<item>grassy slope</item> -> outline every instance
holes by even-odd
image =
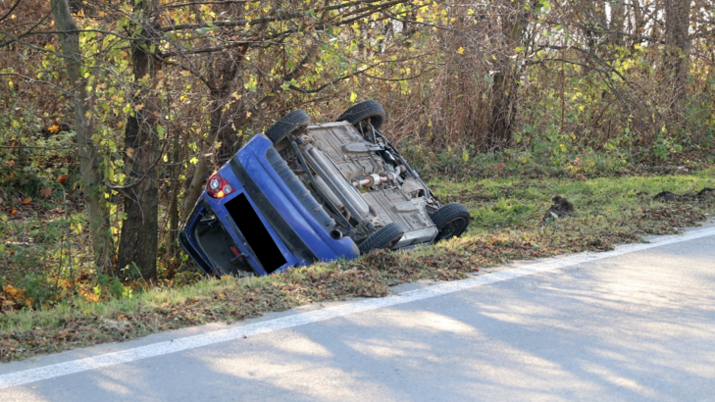
[[[455,182],[435,181],[431,186],[443,202],[463,202],[475,218],[465,236],[455,240],[399,253],[378,252],[354,261],[344,261],[291,270],[283,274],[269,277],[245,279],[227,278],[207,280],[179,288],[156,288],[133,296],[94,304],[77,297],[50,310],[14,312],[0,316],[0,361],[7,361],[99,343],[129,339],[155,332],[218,321],[230,322],[319,301],[339,300],[352,297],[377,297],[389,294],[389,286],[422,279],[449,280],[461,278],[482,268],[518,259],[536,258],[586,250],[607,250],[619,243],[639,241],[641,235],[675,233],[677,228],[695,225],[715,212],[715,194],[666,203],[652,200],[654,195],[665,190],[681,194],[693,194],[705,187],[715,188],[715,168],[692,174],[671,176],[603,178],[588,180],[514,178]],[[576,217],[542,220],[555,195],[564,196],[576,206]]]

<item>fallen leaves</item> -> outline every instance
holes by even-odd
[[[32,299],[26,294],[25,290],[16,288],[10,285],[7,285],[2,288],[2,292],[0,292],[0,312],[8,312],[14,310],[19,310],[25,307],[32,307]]]

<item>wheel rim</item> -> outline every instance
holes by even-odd
[[[464,218],[458,217],[450,222],[442,228],[439,234],[440,239],[448,239],[463,231],[466,226],[467,222]]]

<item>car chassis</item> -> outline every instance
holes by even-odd
[[[310,117],[299,109],[286,115],[264,133],[255,135],[234,157],[209,178],[206,189],[197,202],[179,236],[180,244],[201,269],[212,275],[264,275],[315,262],[355,258],[374,249],[404,249],[461,235],[472,220],[466,208],[458,202],[442,206],[417,173],[379,130],[385,118],[384,109],[376,101],[366,101],[349,108],[333,123],[310,125]]]

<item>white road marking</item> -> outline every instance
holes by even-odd
[[[362,300],[280,318],[248,324],[237,324],[229,328],[209,333],[190,336],[111,353],[0,375],[0,389],[4,389],[49,379],[149,358],[256,335],[323,321],[330,319],[421,300],[534,274],[552,271],[571,266],[662,246],[715,235],[715,228],[710,227],[690,231],[683,235],[665,236],[656,238],[650,243],[619,246],[613,251],[598,253],[582,253],[533,263],[526,266],[473,277],[463,280],[443,283],[381,298]]]

